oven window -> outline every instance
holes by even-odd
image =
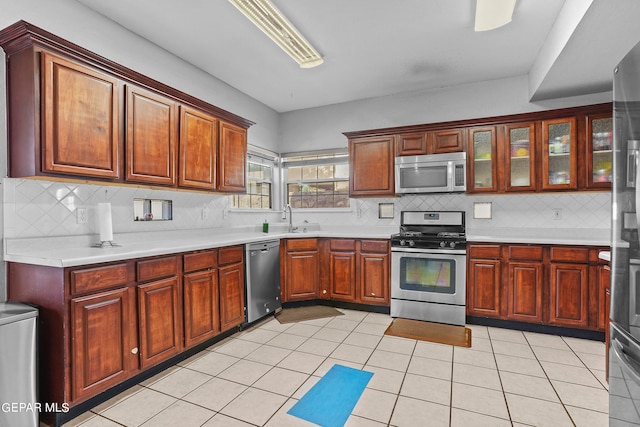
[[[403,257],[400,260],[400,288],[405,290],[446,293],[451,294],[455,293],[455,260],[449,259]]]
[[[402,168],[400,172],[401,188],[428,188],[432,187],[437,188],[447,188],[447,165],[442,166],[434,166],[410,168]]]

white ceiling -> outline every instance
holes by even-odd
[[[536,100],[601,92],[611,90],[613,68],[626,52],[640,40],[640,26],[633,21],[640,15],[640,0],[517,0],[512,23],[496,30],[477,33],[473,31],[475,0],[271,0],[323,55],[324,64],[312,69],[302,69],[226,0],[77,0],[126,28],[276,110],[283,112],[411,91],[431,89],[529,74],[531,99]]]

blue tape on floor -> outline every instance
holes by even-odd
[[[372,376],[373,373],[335,364],[287,413],[324,427],[340,427],[344,425]]]

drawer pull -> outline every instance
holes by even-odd
[[[131,352],[133,354],[137,354],[139,350],[138,349],[137,347],[136,347],[132,349]]]

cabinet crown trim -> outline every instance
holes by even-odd
[[[207,110],[220,118],[242,127],[247,128],[255,124],[255,123],[216,106],[157,81],[108,59],[60,37],[46,31],[24,20],[20,20],[0,31],[0,45],[8,57],[29,47],[36,45],[82,60],[104,71],[112,74],[124,80],[176,99],[195,108]]]

